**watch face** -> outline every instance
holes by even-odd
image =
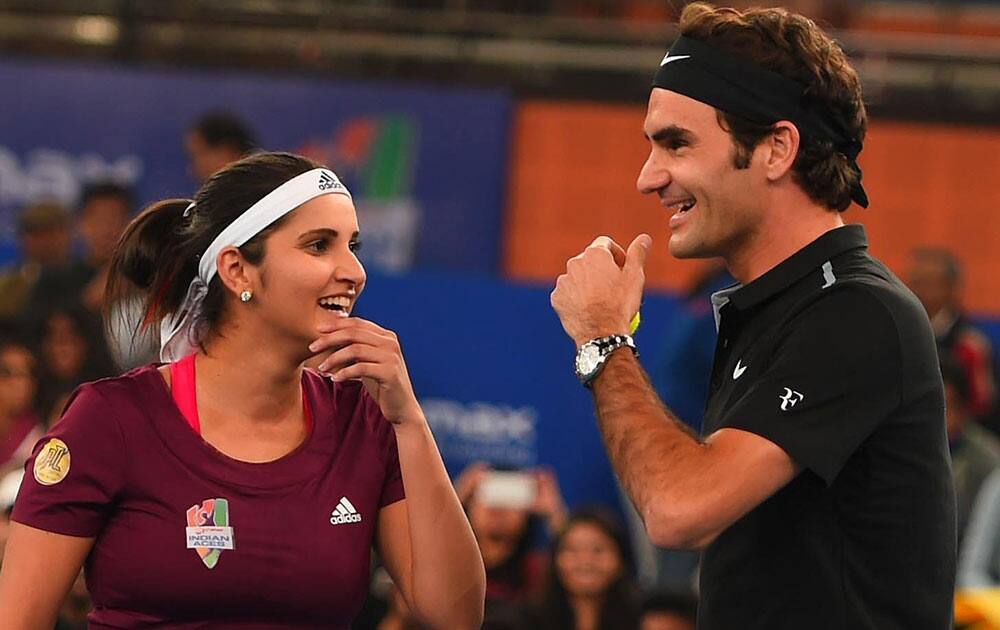
[[[599,349],[596,344],[588,343],[581,347],[576,359],[576,371],[582,376],[588,376],[596,370],[601,362],[602,356]]]

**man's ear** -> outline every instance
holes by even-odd
[[[798,129],[792,122],[783,120],[774,124],[773,131],[762,143],[765,149],[764,164],[767,177],[771,181],[777,181],[790,172],[798,153],[801,138]]]
[[[217,272],[220,279],[229,292],[238,295],[247,289],[253,291],[255,287],[254,283],[256,276],[254,268],[249,264],[236,247],[227,247],[220,252],[217,259],[218,268]]]

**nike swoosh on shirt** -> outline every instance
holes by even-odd
[[[660,66],[665,65],[674,61],[690,58],[690,55],[685,55],[671,56],[668,54],[662,59]]]
[[[733,375],[733,379],[736,380],[744,373],[748,366],[742,365],[740,360],[734,370]]]

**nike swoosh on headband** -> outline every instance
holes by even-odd
[[[690,58],[690,55],[682,55],[670,56],[669,52],[663,59],[659,65],[662,66],[675,61]]]

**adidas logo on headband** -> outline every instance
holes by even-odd
[[[332,177],[325,171],[320,173],[320,176],[318,184],[319,190],[326,190],[342,188],[343,186],[339,181]]]

